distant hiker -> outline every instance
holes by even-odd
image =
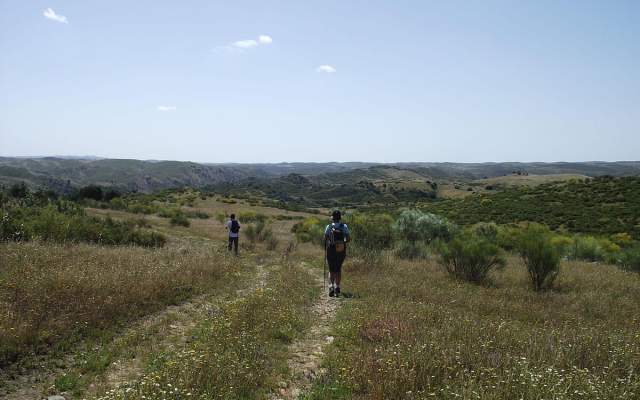
[[[238,246],[240,226],[239,222],[235,219],[235,214],[230,214],[230,220],[226,223],[225,228],[229,233],[228,236],[228,250],[231,251],[233,246],[235,251],[235,255],[238,255]]]
[[[324,237],[325,241],[325,256],[329,267],[330,277],[329,297],[340,296],[341,268],[346,256],[346,245],[350,240],[350,234],[347,225],[341,222],[341,215],[340,211],[336,210],[332,212],[332,223],[326,226]]]

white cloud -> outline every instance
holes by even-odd
[[[250,49],[257,47],[261,45],[267,45],[273,43],[272,37],[265,35],[259,35],[257,39],[251,39],[241,40],[234,42],[227,46],[224,46],[223,49],[232,50],[237,50],[242,51]]]
[[[243,40],[237,41],[232,44],[232,46],[241,49],[247,49],[252,48],[258,46],[258,42],[255,40],[249,39],[251,40]]]
[[[56,14],[52,8],[48,8],[43,11],[43,13],[44,17],[51,20],[62,23],[67,24],[68,24],[68,21],[66,17],[61,15]]]
[[[337,72],[337,69],[330,65],[321,65],[315,70],[318,72],[330,73],[334,73]]]
[[[258,42],[261,44],[271,44],[273,41],[272,37],[271,37],[267,35],[260,35],[258,39]]]
[[[157,110],[161,112],[170,112],[178,110],[176,106],[165,106],[161,105],[157,107]]]

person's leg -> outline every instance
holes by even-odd
[[[341,270],[345,257],[345,253],[343,252],[339,254],[338,253],[336,258],[335,279],[335,293],[337,297],[339,295],[341,291],[340,287],[341,279]]]
[[[232,250],[233,238],[229,237],[228,240],[228,251],[231,251]]]
[[[234,246],[235,254],[237,257],[238,253],[239,237],[235,237],[237,238],[234,238]]]
[[[334,250],[330,248],[327,251],[327,262],[329,270],[330,275],[329,280],[330,278],[329,297],[333,297],[335,293],[336,270],[336,255]]]

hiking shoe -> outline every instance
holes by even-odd
[[[329,290],[329,297],[334,297],[335,293],[335,291],[333,287],[332,286]]]
[[[337,298],[340,294],[340,287],[336,287],[334,293],[335,291],[335,295]]]

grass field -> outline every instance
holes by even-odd
[[[562,264],[562,274],[554,291],[539,294],[531,292],[524,267],[517,258],[511,258],[506,269],[495,274],[490,285],[480,286],[454,281],[434,262],[400,262],[394,259],[376,266],[355,265],[346,270],[350,289],[359,297],[341,308],[335,329],[337,338],[325,363],[330,373],[305,399],[417,399],[422,398],[463,399],[631,399],[640,397],[640,379],[637,368],[640,362],[640,278],[611,266],[570,262]]]
[[[167,236],[164,248],[32,242],[0,244],[0,325],[1,337],[0,397],[12,400],[62,394],[68,399],[218,398],[241,399],[292,398],[319,399],[551,399],[632,399],[640,397],[640,276],[603,263],[564,261],[553,289],[534,293],[520,257],[508,254],[506,268],[494,271],[484,286],[453,280],[434,257],[402,261],[394,249],[375,252],[374,256],[348,258],[343,273],[345,298],[332,300],[336,311],[322,320],[329,325],[318,328],[317,310],[322,249],[311,243],[296,243],[291,228],[308,214],[252,205],[245,201],[200,196],[189,205],[180,205],[183,212],[205,212],[210,218],[189,218],[189,226],[173,226],[168,218],[100,208],[87,209],[87,214],[121,220],[144,218],[147,228]],[[274,249],[259,240],[249,241],[242,230],[241,258],[231,257],[226,253],[226,232],[218,215],[233,213],[255,219],[257,214],[266,216],[266,225],[279,241]],[[308,376],[295,371],[290,360],[299,355],[322,358]],[[304,338],[314,332],[326,333],[331,341],[317,337],[306,348]],[[244,229],[257,223],[241,221]]]

